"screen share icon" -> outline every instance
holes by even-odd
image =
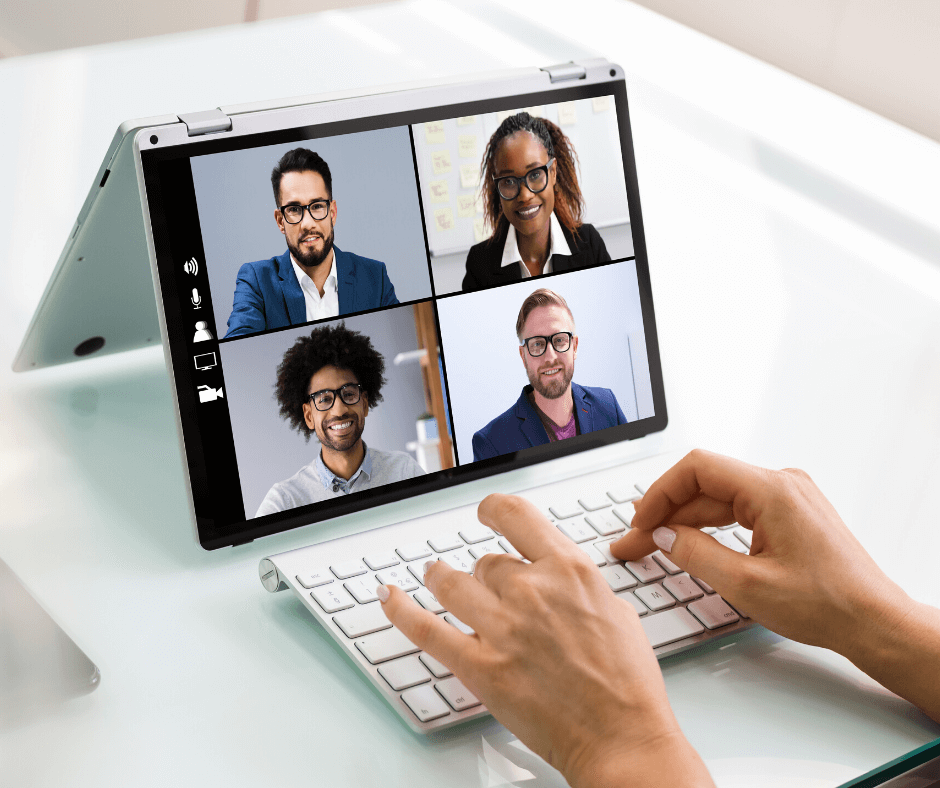
[[[216,355],[213,351],[209,353],[202,354],[194,356],[194,361],[196,369],[202,371],[210,369],[217,366],[217,360]]]

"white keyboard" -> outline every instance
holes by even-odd
[[[489,553],[517,553],[509,542],[478,522],[474,505],[266,558],[260,563],[261,580],[270,592],[291,587],[413,730],[426,733],[487,714],[485,706],[442,664],[416,647],[388,621],[374,592],[378,584],[397,585],[424,607],[466,633],[473,631],[445,609],[423,584],[423,565],[430,559],[443,560],[459,571],[472,572],[475,560]],[[608,545],[628,530],[634,511],[632,501],[640,497],[645,485],[602,484],[609,473],[589,476],[590,489],[579,495],[557,495],[572,484],[551,485],[524,493],[540,506],[547,492],[553,502],[541,507],[554,524],[591,557],[615,594],[631,603],[641,618],[641,623],[659,659],[752,625],[743,614],[724,602],[708,584],[683,572],[659,551],[642,560],[624,563],[612,557]],[[749,550],[750,532],[737,525],[707,530],[721,543],[744,554]]]

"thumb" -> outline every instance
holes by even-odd
[[[674,563],[694,577],[700,578],[715,589],[722,597],[736,597],[752,558],[741,554],[723,545],[699,529],[687,526],[674,525],[669,527],[657,527],[652,534],[653,541]]]

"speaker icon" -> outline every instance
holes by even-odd
[[[195,257],[194,257],[184,263],[184,272],[193,275],[197,275],[199,270],[199,265]]]

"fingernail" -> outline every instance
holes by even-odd
[[[423,566],[423,573],[427,573],[432,566],[436,563],[436,561],[432,559],[425,562]]]
[[[659,527],[653,531],[652,536],[654,543],[662,550],[666,552],[671,552],[674,543],[677,535],[675,531],[666,527]]]
[[[389,588],[385,585],[379,585],[375,592],[381,603],[385,603],[389,599],[390,593]]]

